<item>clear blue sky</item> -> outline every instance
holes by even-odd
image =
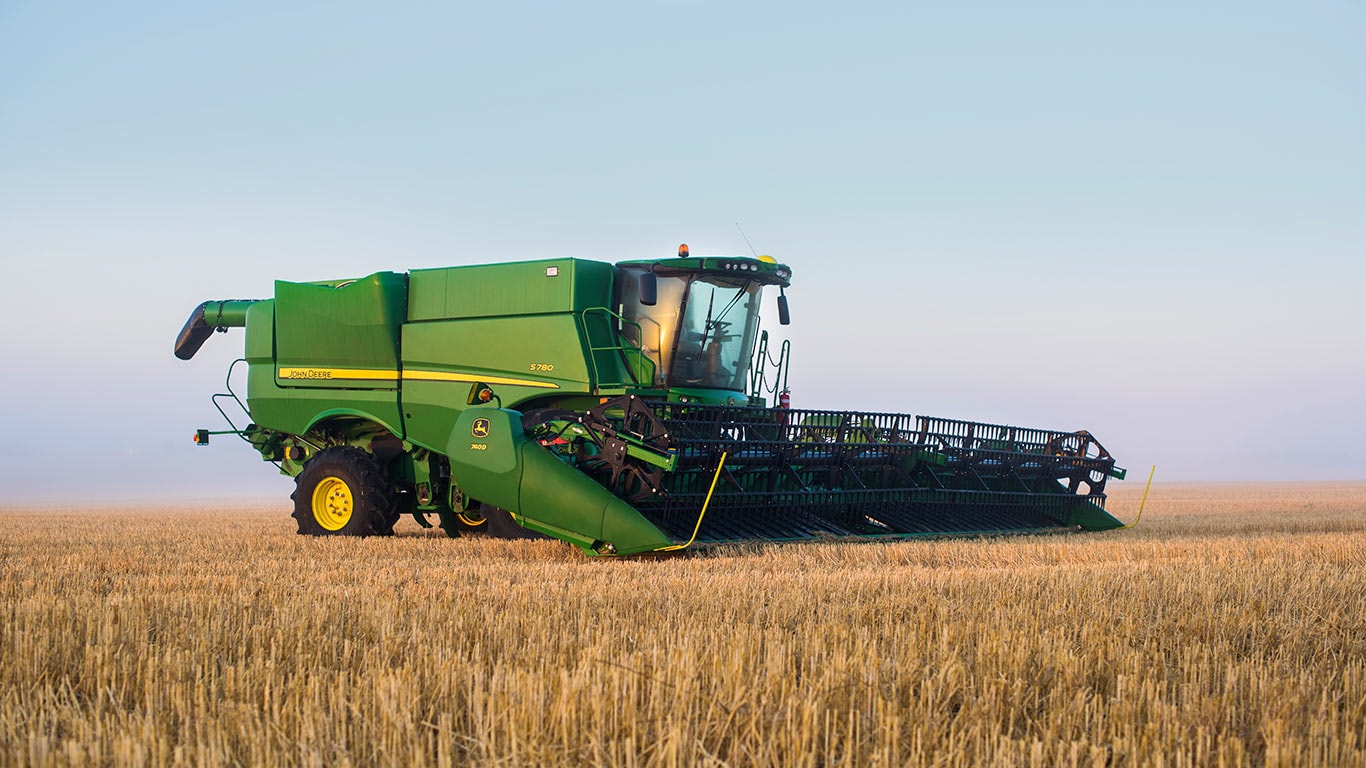
[[[793,266],[794,406],[900,411],[1094,432],[1126,466],[1170,480],[1366,479],[1366,2],[916,3],[591,2],[587,3],[45,3],[0,3],[0,370],[6,438],[0,442],[0,503],[287,496],[291,485],[239,443],[192,446],[192,429],[220,425],[208,399],[241,349],[241,332],[215,337],[192,363],[172,359],[173,335],[201,299],[269,296],[274,278],[313,280],[412,268],[569,255],[610,260],[669,255],[680,241],[699,253],[747,253],[737,221],[758,248]]]

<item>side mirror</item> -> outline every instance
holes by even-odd
[[[647,271],[641,273],[639,277],[638,289],[639,299],[640,303],[645,306],[654,306],[657,302],[657,278],[653,271]]]
[[[791,325],[790,313],[788,303],[785,294],[781,294],[778,298],[778,305],[779,321],[781,325]]]

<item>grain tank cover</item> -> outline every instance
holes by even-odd
[[[408,321],[417,322],[432,320],[522,316],[577,312],[590,308],[608,306],[611,300],[612,266],[604,263],[570,258],[561,259],[411,270]]]

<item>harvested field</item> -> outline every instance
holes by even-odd
[[[632,765],[888,766],[903,765],[1366,765],[1366,484],[1155,487],[1140,527],[1107,533],[994,539],[730,546],[686,557],[592,561],[562,543],[443,538],[405,521],[393,539],[298,538],[286,509],[0,510],[0,763],[12,765]],[[1112,496],[1111,511],[1132,520],[1143,484],[1133,481]]]

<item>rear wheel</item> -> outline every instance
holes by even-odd
[[[325,448],[308,462],[296,479],[296,488],[291,497],[295,505],[293,516],[298,524],[298,533],[305,535],[348,535],[352,536],[387,535],[392,533],[395,504],[387,479],[377,462],[364,450],[348,446]]]

